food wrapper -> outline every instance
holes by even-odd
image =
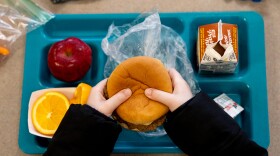
[[[104,70],[104,76],[109,77],[112,72],[118,64],[122,62],[128,58],[138,56],[148,56],[156,58],[162,61],[166,68],[175,68],[179,72],[189,85],[194,95],[200,91],[198,84],[194,77],[194,72],[191,64],[188,58],[186,50],[186,46],[182,38],[172,29],[166,26],[161,24],[160,17],[158,13],[156,11],[142,14],[131,23],[120,26],[115,26],[113,23],[109,28],[108,33],[102,41],[102,48],[104,52],[108,57]],[[138,133],[142,136],[152,137],[157,136],[162,136],[166,134],[163,128],[159,128],[152,132],[144,132]]]
[[[224,93],[220,95],[213,100],[229,115],[233,118],[234,118],[244,110],[244,108],[238,104],[229,97]]]
[[[13,53],[13,51],[12,46],[16,40],[21,36],[30,31],[31,31],[44,24],[48,21],[54,17],[54,15],[50,12],[44,9],[43,9],[36,4],[29,0],[4,0],[0,5],[0,60],[0,64],[8,56]]]

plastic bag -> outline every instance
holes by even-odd
[[[109,28],[108,33],[102,41],[102,48],[105,53],[108,57],[107,61],[104,68],[104,76],[108,78],[117,65],[128,58],[136,56],[148,56],[156,58],[162,61],[167,68],[175,68],[183,77],[187,82],[191,89],[193,94],[199,93],[200,89],[197,82],[194,78],[193,69],[190,62],[187,57],[186,48],[185,44],[183,40],[175,31],[168,27],[161,24],[160,18],[158,12],[154,12],[149,14],[142,14],[135,20],[132,23],[121,26],[115,26],[113,23]],[[151,137],[158,136],[162,136],[166,134],[163,128],[160,127],[154,131],[150,132],[140,132],[139,134],[143,136]]]
[[[31,31],[44,24],[48,21],[54,17],[54,15],[50,12],[41,8],[30,0],[4,0],[0,6],[0,62],[2,62],[6,57],[10,55],[13,50],[12,45],[19,37],[23,35],[27,32]]]
[[[190,86],[193,94],[199,93],[200,89],[197,82],[194,78],[193,69],[187,55],[184,41],[175,31],[168,27],[161,24],[159,14],[157,13],[150,14],[144,14],[140,15],[137,19],[130,24],[126,24],[122,26],[115,26],[113,23],[109,28],[108,33],[102,41],[102,48],[105,53],[108,57],[104,70],[104,76],[108,78],[117,65],[128,58],[136,56],[148,56],[156,58],[162,61],[166,68],[174,68],[180,73]]]

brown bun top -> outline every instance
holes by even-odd
[[[150,88],[155,88],[167,92],[172,93],[172,83],[169,75],[167,70],[164,66],[160,60],[153,58],[145,56],[139,56],[137,57],[129,58],[117,66],[108,79],[107,86],[107,91],[109,98],[121,90],[126,88],[130,88],[132,90],[132,94],[130,98],[122,104],[116,109],[117,114],[124,120],[131,123],[136,124],[148,125],[168,112],[168,107],[158,102],[153,101],[146,97],[144,93],[145,89]]]

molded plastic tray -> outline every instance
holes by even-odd
[[[195,76],[199,83],[201,88],[213,98],[223,93],[227,94],[235,101],[244,107],[245,110],[235,119],[239,124],[249,137],[265,148],[269,146],[269,133],[268,110],[266,79],[265,50],[264,39],[264,25],[262,17],[258,13],[252,12],[206,12],[204,13],[164,13],[160,14],[162,23],[172,28],[179,33],[186,43],[187,47],[187,52],[195,71]],[[98,82],[103,79],[103,68],[106,61],[106,55],[102,52],[101,45],[101,41],[107,33],[107,29],[112,22],[118,25],[129,23],[140,14],[80,14],[72,15],[58,15],[45,25],[27,34],[22,95],[22,100],[19,131],[19,147],[26,153],[42,153],[46,150],[49,140],[32,135],[28,131],[27,119],[29,98],[32,92],[41,89],[57,87],[71,87],[76,86],[80,82],[72,83],[65,83],[54,78],[50,73],[47,66],[47,56],[49,47],[55,42],[71,36],[79,37],[90,45],[93,50],[93,64],[89,71],[82,81],[94,85]],[[218,75],[202,75],[197,73],[196,50],[197,30],[200,25],[218,22],[221,18],[224,23],[238,24],[239,46],[239,62],[237,70],[234,74]],[[155,138],[144,138],[135,132],[124,129],[120,135],[114,150],[115,153],[171,153],[182,152],[171,141],[168,136],[164,136]]]

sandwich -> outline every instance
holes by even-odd
[[[106,91],[106,95],[110,98],[121,90],[123,89],[130,88],[132,92],[131,97],[119,106],[112,115],[114,119],[118,121],[122,127],[132,130],[144,132],[147,131],[155,130],[158,126],[162,125],[165,120],[166,113],[169,111],[168,107],[161,103],[152,100],[145,96],[144,91],[148,88],[153,88],[161,90],[167,92],[172,93],[172,82],[167,70],[162,62],[158,59],[146,56],[136,56],[128,59],[119,64],[114,70],[109,77],[107,82]]]

